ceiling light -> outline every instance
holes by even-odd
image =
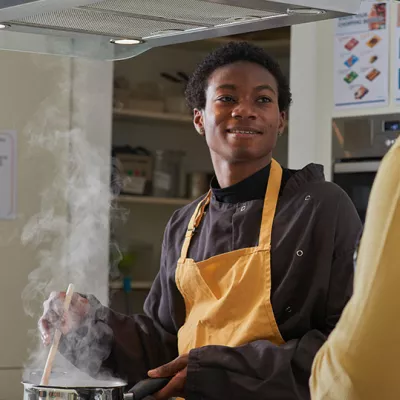
[[[290,15],[308,15],[312,16],[324,14],[327,12],[324,10],[312,8],[295,8],[293,9],[287,9],[287,14]]]
[[[135,45],[143,43],[143,41],[142,40],[134,39],[114,39],[110,40],[110,42],[115,44],[122,45]]]

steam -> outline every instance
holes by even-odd
[[[77,293],[92,294],[107,293],[108,287],[104,267],[108,263],[104,259],[105,247],[109,242],[109,218],[123,218],[123,211],[112,207],[113,196],[110,186],[110,155],[107,149],[103,149],[89,141],[85,132],[78,128],[74,129],[55,130],[53,126],[59,126],[63,116],[49,97],[41,105],[26,132],[32,155],[45,152],[48,157],[54,156],[55,178],[41,194],[41,210],[30,219],[24,228],[21,237],[22,244],[37,248],[37,265],[29,275],[27,285],[22,294],[22,298],[25,311],[30,317],[38,320],[42,312],[42,305],[52,291],[65,291],[69,283],[73,283]],[[109,353],[109,328],[104,324],[93,324],[89,321],[74,337],[69,337],[68,342],[64,342],[64,352],[69,356],[73,355],[77,364],[83,366],[83,370],[90,373],[98,371],[102,361]],[[42,370],[49,350],[41,344],[37,328],[32,333],[36,342],[31,352],[25,371]],[[73,367],[71,363],[57,354],[54,365],[54,372],[66,372],[69,385],[71,381],[90,382],[89,376]],[[67,84],[61,84],[58,93],[67,93],[70,89]],[[73,350],[72,345],[79,343],[79,351]]]
[[[52,142],[49,149],[56,149],[60,143],[67,143],[69,147],[67,159],[59,165],[60,170],[51,186],[42,195],[42,204],[41,211],[30,219],[23,231],[21,239],[24,245],[32,245],[39,249],[38,257],[39,265],[29,276],[29,282],[22,295],[26,312],[32,317],[36,311],[35,300],[43,301],[52,290],[59,291],[65,290],[69,282],[74,282],[77,292],[90,293],[104,283],[99,277],[98,254],[104,252],[104,232],[108,230],[109,214],[112,198],[107,177],[109,173],[108,161],[109,157],[91,146],[85,138],[85,133],[77,129],[68,132],[55,132],[48,140]],[[39,144],[49,144],[43,137],[39,137]]]

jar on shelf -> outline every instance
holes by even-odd
[[[157,150],[155,153],[153,183],[153,196],[160,197],[181,197],[182,190],[183,164],[183,159],[186,152],[174,150]]]

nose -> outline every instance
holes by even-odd
[[[253,105],[251,102],[242,101],[235,104],[235,106],[232,110],[232,117],[239,120],[243,119],[247,119],[254,120],[257,118]]]

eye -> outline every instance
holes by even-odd
[[[269,97],[265,96],[262,96],[258,98],[257,101],[259,103],[267,103],[271,102],[271,99]]]
[[[223,102],[233,102],[235,101],[233,97],[228,95],[226,96],[222,96],[218,97],[218,99],[216,100]]]

